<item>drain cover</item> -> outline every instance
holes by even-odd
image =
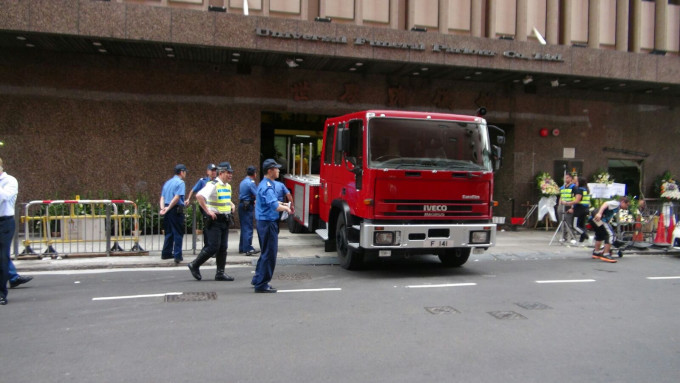
[[[278,274],[277,279],[280,280],[300,280],[311,279],[311,276],[307,273],[290,273],[292,274],[280,273],[282,274]]]
[[[454,308],[450,306],[438,306],[434,307],[425,307],[425,310],[434,315],[447,314],[456,313],[460,313],[459,311]]]
[[[165,295],[165,302],[185,302],[200,301],[217,300],[217,292],[189,292],[176,295]]]
[[[527,318],[520,314],[513,311],[493,311],[488,313],[498,319],[503,320],[528,319]]]
[[[518,306],[527,310],[543,310],[552,309],[552,307],[546,305],[538,302],[517,302],[519,303],[514,303]]]

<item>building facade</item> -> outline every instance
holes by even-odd
[[[4,144],[0,150],[7,171],[20,179],[20,200],[84,197],[131,197],[147,194],[154,202],[178,161],[189,166],[188,187],[203,175],[206,163],[230,160],[239,180],[248,165],[261,163],[263,157],[292,158],[291,145],[317,153],[324,118],[362,109],[389,108],[471,114],[484,105],[488,122],[507,130],[503,167],[497,174],[495,192],[499,215],[523,215],[521,205],[538,198],[534,177],[545,170],[558,178],[565,168],[589,177],[603,169],[628,186],[628,194],[653,196],[653,180],[667,170],[680,175],[675,145],[680,137],[680,6],[677,1],[605,0],[332,0],[160,0],[156,1],[26,0],[0,0],[0,139]]]

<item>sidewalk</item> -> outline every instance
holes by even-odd
[[[590,256],[591,248],[587,243],[574,245],[561,243],[556,240],[549,244],[555,231],[550,231],[521,228],[517,231],[498,231],[497,236],[497,244],[481,254],[472,254],[468,263],[477,260],[487,259],[510,260],[526,260],[580,257]],[[14,262],[20,273],[29,273],[33,271],[45,271],[91,269],[168,267],[179,267],[186,268],[186,264],[194,259],[196,255],[186,250],[184,254],[184,261],[178,266],[171,260],[160,260],[160,251],[151,251],[148,255],[138,256],[101,256],[97,257],[52,259],[48,257],[41,260],[16,258]],[[324,252],[322,240],[315,234],[292,234],[283,227],[279,237],[279,249],[277,264],[337,264],[336,252]],[[227,265],[254,265],[258,256],[246,256],[238,253],[239,230],[230,230]],[[629,249],[625,251],[625,255],[640,254],[678,254],[678,252],[651,248],[646,250]],[[214,258],[205,263],[209,266],[214,266]]]

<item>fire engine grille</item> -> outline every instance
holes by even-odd
[[[488,205],[483,201],[471,200],[429,200],[425,201],[421,200],[384,200],[377,208],[377,214],[389,217],[424,217],[473,218],[482,217],[488,215]]]

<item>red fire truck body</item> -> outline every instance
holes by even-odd
[[[340,264],[347,269],[358,268],[366,258],[436,254],[446,266],[459,266],[466,262],[472,249],[482,250],[495,244],[496,225],[492,223],[493,180],[494,158],[501,156],[498,147],[490,145],[488,126],[482,117],[420,112],[370,110],[327,119],[325,123],[319,175],[293,173],[285,176],[285,183],[293,195],[295,211],[288,219],[290,232],[316,231],[324,240],[326,251],[337,251]]]

